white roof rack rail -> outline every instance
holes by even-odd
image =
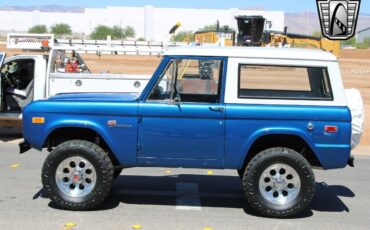
[[[48,50],[49,48],[54,46],[54,35],[52,34],[23,34],[11,33],[7,35],[7,48],[10,49],[34,50]]]
[[[94,52],[102,54],[117,54],[130,55],[128,54],[137,55],[162,55],[168,48],[173,47],[195,45],[195,43],[190,44],[182,42],[167,42],[145,41],[115,40],[111,40],[109,35],[107,40],[88,40],[66,39],[54,39],[54,34],[22,34],[12,33],[7,35],[7,49],[17,49],[38,51],[49,51],[50,49],[69,50],[73,50],[81,52],[87,52],[91,53]],[[203,44],[203,46],[216,46],[220,44]]]

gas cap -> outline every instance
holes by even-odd
[[[311,122],[309,122],[307,126],[307,128],[309,131],[313,131],[315,127],[313,123]]]

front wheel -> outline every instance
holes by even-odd
[[[252,159],[247,166],[243,176],[243,183],[244,191],[250,206],[263,216],[279,218],[290,217],[297,215],[308,207],[313,197],[315,189],[315,180],[313,172],[309,164],[305,158],[297,152],[288,148],[277,147],[268,149],[261,152]]]
[[[93,208],[102,202],[108,195],[112,186],[113,180],[113,165],[107,154],[98,146],[90,142],[84,141],[76,140],[74,141],[68,141],[56,147],[49,155],[45,161],[42,171],[42,181],[45,192],[58,207],[71,210],[85,210]]]

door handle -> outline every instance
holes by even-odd
[[[219,106],[211,106],[208,108],[212,111],[219,112],[223,112],[224,108]]]

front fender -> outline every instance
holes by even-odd
[[[117,152],[114,148],[114,146],[108,133],[105,128],[104,128],[99,124],[91,121],[83,120],[59,120],[61,121],[56,121],[52,122],[45,127],[45,132],[46,134],[43,141],[43,146],[47,139],[50,135],[50,134],[59,129],[64,128],[80,128],[89,129],[94,131],[98,134],[99,134],[101,138],[103,138],[106,143],[111,150],[116,153]]]
[[[81,128],[93,130],[101,136],[107,144],[110,149],[115,152],[114,146],[111,141],[107,132],[100,124],[94,122],[81,119],[77,119],[69,120],[71,119],[63,120],[54,120],[49,116],[45,116],[45,125],[34,125],[32,135],[30,135],[26,138],[28,143],[34,148],[40,150],[43,148],[46,141],[51,134],[55,131],[62,128]]]
[[[137,103],[114,103],[106,102],[102,103],[98,102],[75,103],[65,102],[38,101],[32,103],[25,109],[23,114],[24,136],[25,140],[34,148],[40,150],[44,147],[45,142],[50,135],[56,130],[62,128],[81,128],[93,130],[100,135],[121,165],[130,166],[136,166],[136,160],[137,141],[138,107]],[[44,118],[42,124],[33,124],[32,119],[36,117]],[[109,125],[110,121],[118,125],[114,126]]]
[[[26,140],[33,148],[40,150],[43,148],[48,137],[55,131],[62,128],[81,128],[95,131],[106,143],[112,153],[122,166],[136,166],[136,147],[137,137],[136,133],[137,125],[136,118],[128,117],[109,117],[109,119],[115,120],[120,124],[127,124],[127,128],[109,127],[107,124],[107,118],[98,116],[92,118],[87,116],[85,120],[82,115],[76,115],[74,119],[62,119],[64,118],[57,119],[57,115],[48,114],[50,115],[45,116],[45,125],[34,125],[33,131],[33,135],[27,137]]]

